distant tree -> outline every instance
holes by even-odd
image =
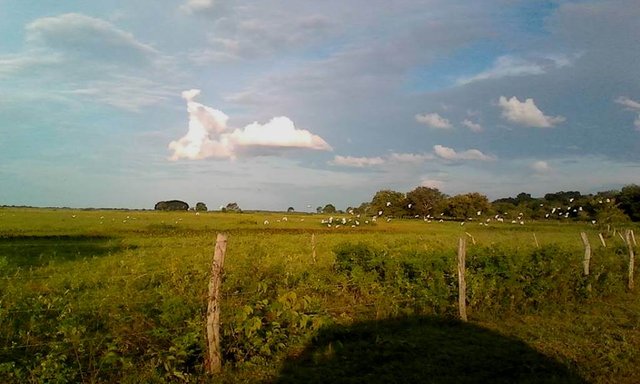
[[[477,212],[481,212],[481,214],[485,214],[490,210],[491,206],[487,197],[476,192],[453,196],[447,200],[446,214],[452,217],[460,218],[464,219],[470,217],[477,218]]]
[[[354,212],[357,214],[367,215],[371,213],[372,211],[370,202],[364,202],[360,204],[360,206],[354,209]]]
[[[548,202],[554,202],[562,204],[569,204],[570,201],[578,199],[582,197],[581,193],[578,191],[561,191],[554,193],[548,193],[544,195],[544,199]]]
[[[206,204],[202,202],[198,202],[197,204],[196,202],[195,210],[198,211],[206,211],[208,210]]]
[[[161,201],[157,203],[156,203],[154,208],[155,210],[172,211],[186,211],[189,209],[189,205],[185,202],[178,200],[171,200],[167,201]]]
[[[407,208],[407,204],[405,194],[400,192],[389,190],[383,190],[376,192],[370,204],[374,214],[382,210],[384,216],[388,216],[401,217],[409,214]]]
[[[319,206],[316,208],[316,212],[318,213],[322,213],[323,211],[323,207]]]
[[[322,208],[322,213],[329,214],[336,213],[336,209],[334,205],[332,204],[326,204],[324,208]]]
[[[232,202],[227,204],[226,207],[222,208],[222,211],[225,212],[236,212],[238,213],[242,212],[242,211],[236,202]]]
[[[287,212],[291,213],[296,211],[295,210],[293,207],[289,207],[287,210]]]
[[[444,201],[447,196],[437,189],[428,187],[420,186],[407,193],[406,198],[408,202],[407,207],[410,213],[425,216],[429,214],[433,215],[438,208],[441,208]],[[412,208],[408,208],[410,203]]]
[[[623,187],[618,196],[618,200],[620,209],[633,221],[640,221],[640,186],[634,184]]]

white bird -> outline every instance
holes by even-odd
[[[409,210],[410,209],[412,208],[412,204],[410,202],[408,205]]]
[[[556,209],[557,208],[553,208],[551,212],[552,214],[555,213]]]
[[[592,222],[592,224],[596,224],[596,220],[592,220],[591,224]]]
[[[387,202],[386,205],[388,208],[391,204],[391,202]]]
[[[378,210],[378,216],[382,216],[383,212],[381,209],[379,212]]]
[[[264,220],[263,225],[268,225],[269,223],[269,221],[268,220]]]
[[[287,217],[283,217],[282,220],[282,221],[287,222],[288,220],[288,218]]]
[[[548,212],[545,216],[545,218],[548,218],[549,216]]]
[[[464,221],[459,224],[462,226],[466,223]]]
[[[524,222],[522,221],[520,221],[520,225],[524,225]]]
[[[481,215],[481,211],[477,211],[477,215],[480,216]]]
[[[574,201],[574,198],[570,198],[569,201],[570,203]]]
[[[606,202],[609,203],[610,201],[609,197],[608,199],[607,197]]]

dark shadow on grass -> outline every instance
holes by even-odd
[[[132,247],[126,247],[122,244],[120,239],[102,236],[76,235],[78,236],[61,235],[59,236],[14,236],[0,237],[0,258],[4,258],[8,264],[5,268],[9,270],[17,268],[39,267],[54,262],[63,262],[106,255],[124,250]]]
[[[323,329],[301,355],[286,361],[276,382],[281,383],[503,383],[587,383],[560,363],[536,351],[520,340],[507,337],[475,325],[452,320],[433,317],[412,317],[359,323],[348,327],[334,326]]]

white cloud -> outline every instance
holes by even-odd
[[[403,153],[393,153],[388,156],[389,160],[394,162],[411,163],[418,164],[429,160],[433,160],[434,156],[431,154],[425,154]]]
[[[533,99],[527,98],[524,102],[520,102],[515,96],[509,99],[503,96],[500,96],[498,104],[502,109],[502,117],[511,122],[529,127],[548,128],[553,126],[566,120],[564,117],[560,116],[551,117],[543,114],[543,113],[535,104]]]
[[[440,145],[434,145],[434,151],[437,156],[445,160],[474,160],[487,161],[494,160],[494,157],[483,154],[482,152],[476,149],[470,149],[463,152],[456,152],[454,149]]]
[[[616,98],[615,102],[624,106],[631,110],[638,111],[640,111],[640,102],[636,101],[624,96],[623,96]]]
[[[236,129],[230,132],[230,128],[227,126],[228,116],[223,112],[204,105],[193,100],[201,93],[196,89],[182,92],[182,96],[187,102],[187,109],[189,116],[188,132],[185,136],[169,144],[169,149],[173,151],[171,160],[187,159],[222,158],[234,158],[244,149],[260,147],[283,148],[302,148],[318,150],[331,150],[330,146],[320,137],[305,130],[297,129],[292,121],[284,116],[272,118],[267,124],[252,123],[241,129]]]
[[[441,116],[437,113],[428,113],[426,114],[416,114],[415,118],[417,122],[424,124],[432,128],[441,129],[448,129],[453,128],[449,120]]]
[[[432,179],[427,179],[429,178],[421,180],[420,186],[431,188],[440,189],[442,189],[444,185],[444,182],[440,180]]]
[[[122,30],[104,20],[76,13],[70,13],[57,16],[37,19],[26,26],[26,41],[30,46],[43,47],[63,52],[68,56],[96,57],[111,61],[115,60],[120,61],[124,58],[131,60],[147,60],[150,56],[158,54],[156,49],[139,41],[130,33]]]
[[[530,163],[530,168],[537,173],[541,174],[549,172],[551,169],[549,165],[546,161],[537,161],[531,164]]]
[[[624,106],[629,110],[633,111],[638,113],[638,115],[634,121],[634,126],[637,131],[640,131],[640,102],[636,101],[624,96],[616,98],[615,102]]]
[[[468,128],[473,132],[481,132],[483,131],[483,127],[480,124],[472,122],[471,120],[467,119],[465,119],[462,123],[462,125],[466,126]]]
[[[364,167],[371,166],[380,165],[385,163],[384,159],[380,157],[362,157],[342,156],[336,155],[330,164],[342,166],[362,168]]]
[[[490,69],[470,77],[464,77],[457,80],[458,84],[463,85],[478,81],[508,77],[546,74],[551,69],[566,67],[572,63],[572,59],[566,56],[560,55],[551,55],[544,57],[534,58],[528,59],[509,55],[505,55],[497,58]]]
[[[188,1],[179,8],[189,14],[194,12],[210,10],[216,5],[216,0],[186,0]]]
[[[333,160],[328,162],[330,165],[336,165],[363,168],[361,167],[375,166],[392,163],[419,164],[429,160],[432,160],[436,157],[432,154],[397,153],[390,153],[389,155],[372,157],[362,157],[342,156],[336,155]]]

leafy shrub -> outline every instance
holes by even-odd
[[[386,253],[376,249],[365,243],[360,242],[355,244],[349,243],[343,243],[337,246],[333,251],[336,256],[335,268],[338,272],[353,276],[354,269],[358,267],[365,272],[376,272],[382,278],[384,278],[385,270],[385,263]]]

